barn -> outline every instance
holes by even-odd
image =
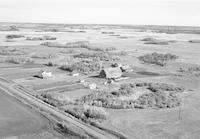
[[[121,67],[117,67],[113,68],[106,68],[101,70],[99,76],[99,77],[103,78],[112,79],[120,78],[122,76],[122,72],[120,68]]]

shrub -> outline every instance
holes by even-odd
[[[56,58],[58,56],[55,54],[35,54],[35,53],[31,55],[31,58],[46,59]]]
[[[54,37],[48,36],[43,36],[43,40],[56,40],[58,38]]]
[[[177,56],[169,53],[165,54],[161,54],[154,52],[154,53],[143,55],[145,56],[141,56],[140,55],[139,60],[145,63],[151,64],[155,64],[161,66],[167,65],[166,64],[167,62],[173,60],[177,59],[179,57]]]
[[[86,105],[72,105],[68,107],[64,107],[66,108],[64,109],[66,113],[68,113],[77,118],[80,119],[85,122],[91,122],[92,118],[94,120],[106,120],[108,117],[108,115],[105,110],[101,107],[92,106]]]
[[[98,47],[91,47],[89,48],[88,49],[88,50],[95,51],[100,51],[104,52],[105,50],[105,49]]]
[[[141,41],[155,41],[157,39],[154,38],[149,37],[141,39]]]
[[[82,53],[75,55],[74,54],[74,58],[78,58],[91,59],[99,61],[99,60],[102,61],[112,61],[119,60],[119,58],[117,57],[112,56],[108,53],[104,52],[96,52],[94,53]]]
[[[94,106],[84,105],[84,114],[87,118],[102,119],[104,120],[107,119],[108,114],[106,112],[102,107],[98,107]]]
[[[2,47],[0,50],[0,55],[8,55],[6,56],[13,55],[22,55],[25,53],[23,52],[11,47]]]
[[[58,66],[55,64],[51,61],[50,61],[46,64],[44,65],[49,66],[51,67],[52,66]]]
[[[65,48],[65,45],[58,42],[44,42],[39,45],[41,45],[45,46],[52,47]]]
[[[162,83],[135,83],[133,84],[123,84],[118,90],[112,91],[100,90],[91,94],[85,96],[78,100],[77,99],[77,103],[84,104],[101,107],[117,109],[136,108],[144,108],[151,107],[164,108],[168,108],[175,107],[180,105],[181,101],[176,94],[184,91],[184,88],[177,87],[170,85]],[[138,97],[132,96],[136,94],[135,93],[134,88],[137,87],[146,87],[143,89],[147,89],[151,92],[142,93],[137,96]],[[131,97],[130,100],[126,98]],[[122,99],[123,96],[126,99]]]
[[[109,47],[104,50],[108,51],[113,51],[118,50],[114,47]]]
[[[86,31],[85,30],[81,30],[76,32],[82,33],[86,33]]]
[[[0,55],[11,55],[11,52],[6,49],[0,49]]]
[[[26,37],[26,40],[34,41],[43,40],[43,38],[41,37]]]
[[[65,108],[65,112],[71,114],[73,116],[86,122],[87,120],[87,118],[84,114],[84,110],[83,105],[76,105],[69,107]]]
[[[118,91],[114,91],[110,93],[117,96],[119,96],[117,97],[121,96],[133,94],[134,92],[132,88],[129,84],[122,84],[119,90]]]
[[[57,93],[45,93],[41,94],[42,97],[48,99],[49,102],[49,100],[56,101],[56,103],[60,105],[73,104],[74,102],[74,100],[70,98],[70,97],[65,94]]]
[[[98,47],[93,47],[89,41],[77,41],[75,42],[71,42],[64,44],[62,44],[58,42],[47,42],[41,43],[41,45],[51,47],[66,48],[83,48],[93,51],[106,51],[102,48]]]
[[[22,35],[10,34],[12,35],[7,35],[6,38],[8,39],[21,38],[26,37]]]
[[[49,36],[44,36],[42,37],[27,37],[26,40],[34,41],[45,40],[56,40],[58,38]]]
[[[183,72],[187,73],[188,71],[188,73],[199,72],[200,71],[200,67],[199,67],[193,66],[195,67],[184,68],[186,69],[181,68],[177,71],[179,72]]]
[[[59,29],[53,28],[51,29],[46,29],[43,31],[48,32],[59,32]]]
[[[34,62],[31,58],[27,57],[8,57],[6,60],[6,62],[16,64],[23,64],[30,63],[34,63]]]
[[[116,109],[121,109],[132,108],[132,106],[131,102],[127,101],[120,100],[117,95],[114,94],[114,96],[111,92],[107,91],[105,91],[99,90],[101,91],[97,92],[94,93],[83,97],[79,100],[78,101],[79,103],[86,104],[92,106],[102,107]]]
[[[193,75],[197,77],[199,77],[200,75],[200,67],[198,66],[192,66],[194,67],[181,68],[177,71],[181,73],[182,73],[181,76],[184,75],[189,75],[187,74],[192,75]],[[183,75],[183,73],[184,73],[184,74]]]
[[[180,93],[184,91],[185,89],[184,87],[176,86],[171,84],[161,83],[152,83],[144,82],[141,82],[137,83],[130,83],[129,85],[132,87],[145,87],[151,91],[154,92],[161,90],[164,91],[169,91],[177,93]]]
[[[120,51],[116,52],[108,52],[112,55],[121,56],[127,56],[128,54],[128,52],[126,51]]]
[[[66,50],[60,51],[60,53],[69,54],[81,53],[80,52],[80,51],[72,49],[68,49],[70,50]]]
[[[162,91],[157,91],[147,94],[145,94],[139,97],[139,98],[136,102],[137,106],[139,105],[141,108],[150,107],[167,108],[175,107],[180,105],[181,101],[175,94],[174,92],[168,93],[166,93]]]
[[[91,47],[91,45],[89,41],[78,41],[74,42],[66,43],[66,45],[65,46],[69,48],[87,48],[87,49]]]
[[[70,57],[69,56],[65,57],[58,56],[56,59],[52,59],[49,61],[48,61],[46,65],[49,66],[59,66],[70,65],[75,62],[77,62],[75,60]]]
[[[154,41],[150,41],[143,43],[145,44],[149,44],[162,45],[169,45],[169,42],[167,41],[163,41],[158,40]]]
[[[68,137],[66,138],[77,139],[89,139],[93,137],[89,135],[84,131],[80,128],[72,124],[68,123],[67,124],[65,123],[59,123],[55,125],[54,129],[59,132],[63,134],[61,135],[65,134],[64,135]]]
[[[114,32],[110,32],[109,32],[104,31],[100,33],[104,34],[114,34]]]
[[[61,69],[69,72],[73,72],[75,69],[75,65],[63,65],[59,68]]]
[[[95,71],[99,71],[100,70],[100,66],[99,62],[94,61],[90,60],[80,60],[82,61],[75,62],[71,64],[62,65],[60,68],[60,69],[65,70],[71,72],[75,71],[87,74]]]
[[[19,29],[17,27],[12,25],[13,26],[2,26],[0,27],[0,31],[19,31]]]
[[[77,41],[75,42],[71,42],[66,44],[66,47],[69,48],[83,48],[93,51],[104,51],[104,49],[99,47],[93,47],[91,43],[88,41]]]
[[[167,91],[171,91],[177,93],[178,93],[182,92],[186,89],[182,87],[178,87],[171,84],[159,83],[149,83],[147,88],[153,92],[156,92],[160,90]]]

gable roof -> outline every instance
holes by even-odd
[[[120,68],[118,67],[114,68],[108,68],[102,69],[100,73],[100,77],[107,78],[118,78],[122,76],[122,72]]]

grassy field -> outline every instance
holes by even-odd
[[[110,132],[122,134],[129,138],[147,139],[164,138],[168,139],[181,138],[185,139],[190,138],[200,138],[199,110],[200,86],[200,49],[198,41],[192,44],[191,40],[198,40],[200,29],[196,27],[176,27],[154,26],[146,26],[84,25],[85,29],[80,25],[66,25],[62,24],[58,25],[49,24],[15,24],[20,31],[0,31],[0,75],[5,78],[9,79],[35,92],[32,94],[31,91],[29,93],[58,108],[89,124],[99,127]],[[2,92],[0,112],[0,130],[0,137],[3,136],[19,135],[37,131],[46,125],[46,121],[31,112],[19,104],[19,108],[14,109],[15,101],[11,102],[12,98],[8,97]],[[125,87],[119,88],[124,84],[133,84],[138,82],[165,83],[168,85],[180,86],[185,88],[184,92],[180,93],[175,92],[176,96],[181,99],[181,103],[172,108],[166,107],[160,108],[153,104],[146,107],[133,107],[129,105],[141,104],[156,103],[167,103],[175,99],[173,92],[170,92],[170,86],[167,90],[154,90],[146,85],[141,87]],[[102,67],[108,68],[117,64],[128,65],[133,71],[122,73],[124,77],[129,77],[129,79],[116,81],[110,84],[109,80],[97,77]],[[49,72],[52,72],[52,77],[43,79],[35,77],[41,70]],[[41,39],[45,36],[55,37],[52,39]],[[16,119],[21,120],[20,128],[14,128],[19,125]],[[96,87],[92,90],[90,86],[95,83]],[[37,38],[30,41],[25,38]],[[145,94],[149,97],[146,98],[140,96]],[[6,112],[8,104],[10,110]],[[12,117],[14,112],[16,117]],[[4,118],[7,116],[11,118]],[[36,133],[38,135],[43,133]],[[14,122],[8,122],[9,120]],[[80,73],[77,75],[73,74]]]
[[[0,112],[1,110],[0,117],[0,136],[3,137],[7,137],[17,136],[25,134],[30,134],[35,132],[48,126],[48,120],[47,120],[42,116],[36,113],[35,111],[31,110],[10,96],[6,94],[3,90],[0,90]]]

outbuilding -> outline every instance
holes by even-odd
[[[52,77],[52,73],[51,72],[47,72],[42,70],[38,73],[39,74],[34,76],[40,78],[42,79],[47,78],[48,78]]]
[[[120,78],[122,76],[122,72],[120,68],[121,67],[116,67],[114,68],[105,68],[100,71],[99,77],[103,78],[112,79]]]

